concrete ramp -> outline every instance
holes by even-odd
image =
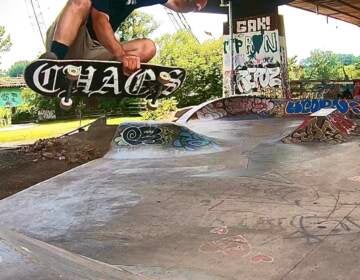
[[[215,140],[195,132],[183,125],[176,124],[171,122],[128,122],[119,125],[112,142],[111,148],[105,158],[118,159],[147,158],[159,158],[173,156],[182,156],[206,153],[216,152],[221,149]]]
[[[35,239],[30,238],[15,232],[8,231],[0,233],[0,278],[4,280],[25,279],[29,280],[34,279],[38,280],[77,279],[97,280],[102,279],[140,280],[142,276],[137,276],[120,268],[116,267],[78,255],[77,255]]]
[[[282,141],[285,143],[292,143],[315,142],[324,142],[334,144],[339,143],[343,143],[347,141],[351,135],[359,135],[360,130],[357,124],[351,119],[337,111],[336,109],[331,108],[329,109],[322,109],[306,118],[302,124],[293,132],[289,135],[283,138]]]

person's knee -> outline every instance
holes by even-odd
[[[69,3],[74,10],[75,8],[78,12],[83,13],[88,13],[90,10],[92,5],[91,0],[70,0]]]
[[[156,54],[156,46],[154,42],[152,40],[148,39],[143,39],[145,40],[144,43],[144,47],[146,55],[148,58],[148,60],[152,59]]]

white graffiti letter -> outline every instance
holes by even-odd
[[[118,95],[122,92],[119,91],[118,70],[118,68],[114,67],[108,67],[103,73],[110,72],[110,75],[106,77],[104,77],[103,82],[104,83],[102,87],[97,91],[96,91],[89,93],[89,97],[90,96],[95,93],[104,94],[105,94],[110,90],[105,90],[106,88],[111,89],[115,93],[113,94]],[[112,83],[111,81],[112,79]]]
[[[45,93],[56,93],[61,88],[55,88],[57,80],[58,72],[63,68],[60,66],[55,65],[43,71],[43,69],[49,64],[45,64],[36,69],[36,70],[33,75],[33,77],[34,85],[41,91]],[[42,74],[44,75],[42,80],[42,84],[40,81],[40,75]],[[52,81],[52,83],[49,88],[44,86],[48,86],[50,81]]]
[[[237,21],[237,33],[242,33],[247,31],[247,22],[245,21]]]
[[[261,88],[264,88],[268,86],[269,85],[270,77],[268,73],[267,69],[263,68],[259,68],[257,72],[258,72],[258,81],[260,85]]]
[[[125,90],[127,94],[137,96],[146,94],[149,92],[149,88],[143,85],[145,84],[146,86],[146,82],[150,81],[154,81],[156,80],[156,76],[153,70],[149,69],[147,69],[144,71],[141,69],[131,75],[127,80],[125,86]],[[142,73],[140,72],[143,71]]]
[[[270,81],[269,83],[270,87],[279,86],[281,86],[281,80],[280,78],[276,78],[280,75],[281,69],[280,71],[280,67],[275,67],[277,68],[268,68],[268,70],[270,74]]]
[[[174,70],[170,72],[169,71],[170,77],[172,77],[170,82],[166,84],[166,88],[162,93],[167,96],[168,95],[175,91],[176,89],[180,87],[182,82],[181,83],[181,79],[182,71],[180,70]]]
[[[81,73],[77,83],[77,87],[82,88],[84,93],[89,94],[92,83],[93,77],[96,70],[94,67],[90,66],[84,71],[87,71],[87,74],[85,74]]]

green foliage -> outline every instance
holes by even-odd
[[[357,64],[355,63],[360,62],[360,57],[356,57],[355,55],[351,54],[336,54],[339,60],[342,65],[347,66],[354,64]]]
[[[99,103],[99,108],[103,113],[110,114],[114,114],[135,115],[140,115],[140,112],[142,108],[142,99],[138,98],[128,98],[126,97],[121,99],[117,98],[100,98]]]
[[[125,21],[124,21],[116,32],[119,37],[121,41],[128,41],[137,38],[146,38],[154,31],[159,27],[159,24],[154,20],[152,16],[142,12],[138,11],[134,11],[131,15],[127,17]]]
[[[3,127],[5,127],[11,125],[11,109],[5,108],[0,108],[0,128]]]
[[[7,36],[6,31],[4,26],[0,26],[0,53],[4,52],[9,51],[12,44],[11,41],[10,35],[8,35]]]
[[[17,107],[15,113],[12,117],[13,122],[20,123],[18,122],[31,121],[37,118],[37,112],[40,110],[55,110],[56,106],[57,99],[50,98],[46,98],[34,92],[28,88],[24,88],[21,93],[22,97],[23,103],[22,105]]]
[[[288,58],[289,76],[290,80],[301,80],[305,79],[312,80],[345,80],[360,79],[360,56],[355,56],[351,54],[336,54],[330,51],[313,50],[311,55],[300,63],[297,62],[297,56]]]
[[[304,60],[302,63],[305,69],[305,73],[304,78],[307,79],[317,79],[324,80],[337,79],[341,79],[340,69],[341,65],[341,62],[338,56],[334,53],[330,51],[323,51],[319,49],[312,51],[310,57]]]
[[[169,98],[171,99],[164,100],[160,103],[158,108],[156,110],[152,111],[148,111],[141,113],[142,119],[143,120],[165,120],[170,118],[171,117],[171,113],[177,110],[177,103],[175,99],[173,98]]]
[[[26,66],[31,62],[27,61],[17,61],[19,62],[15,62],[9,69],[8,72],[8,76],[12,77],[16,77],[23,76]]]
[[[160,50],[158,55],[152,62],[159,64],[185,68],[187,72],[187,77],[183,86],[175,93],[175,97],[180,107],[199,104],[205,101],[222,95],[222,73],[223,61],[222,46],[223,44],[222,39],[214,40],[209,40],[201,44],[190,34],[185,31],[180,31],[172,35],[168,34],[161,37],[157,42]]]
[[[293,57],[288,58],[288,63],[289,79],[292,80],[301,80],[304,76],[304,69],[302,66],[298,64],[297,60],[297,56],[293,56]]]
[[[22,98],[23,102],[21,105],[16,108],[15,112],[12,117],[12,121],[15,123],[18,123],[35,119],[37,110],[36,111],[35,101],[37,97],[37,94],[32,91],[28,88],[24,88],[21,93]]]

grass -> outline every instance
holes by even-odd
[[[78,128],[80,124],[79,120],[69,120],[65,121],[53,121],[44,123],[36,124],[33,126],[15,130],[0,130],[0,143],[19,142],[26,142],[35,141],[39,139],[43,139],[55,137],[59,136]],[[107,124],[110,125],[117,125],[122,122],[131,121],[137,121],[141,119],[138,117],[129,117],[127,118],[112,118],[108,119]],[[96,119],[86,119],[81,121],[81,125],[85,125],[91,123]]]

